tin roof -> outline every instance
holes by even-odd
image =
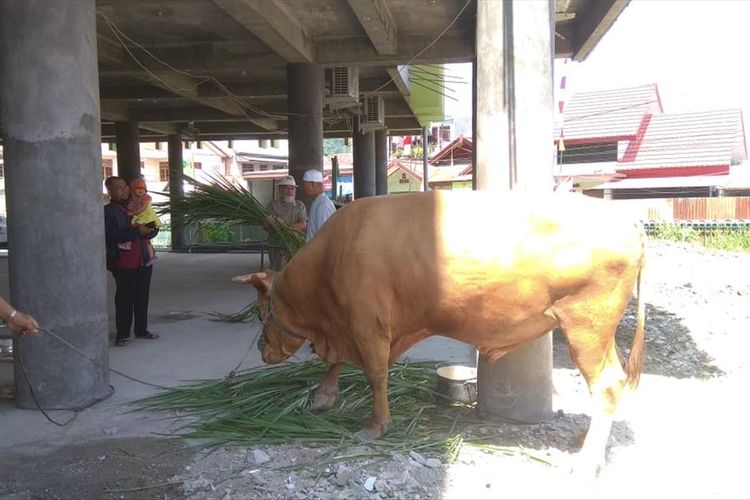
[[[725,110],[656,115],[652,117],[632,161],[618,161],[617,170],[664,169],[686,167],[724,166],[739,162],[747,157],[741,109],[730,109]]]
[[[578,139],[591,139],[635,137],[644,114],[661,114],[663,111],[656,83],[636,87],[578,93],[573,95],[570,101],[565,107],[563,114],[562,131],[559,125],[556,127],[555,138],[563,137],[566,142]]]

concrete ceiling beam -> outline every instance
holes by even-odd
[[[386,70],[392,81],[404,98],[410,97],[409,80],[409,66],[401,65],[402,66],[386,68]]]
[[[574,46],[575,52],[572,58],[576,61],[581,61],[585,60],[604,35],[627,6],[631,0],[598,0],[591,3],[576,23]]]
[[[263,109],[264,112],[273,116],[266,116],[262,114],[253,115],[248,111],[249,117],[234,115],[230,115],[213,108],[193,106],[187,107],[172,107],[166,106],[161,108],[147,107],[141,108],[135,107],[131,108],[130,113],[132,117],[138,121],[161,121],[165,122],[196,121],[211,121],[220,122],[243,121],[250,120],[253,122],[260,121],[265,125],[269,124],[262,120],[270,120],[275,121],[279,117],[283,117],[286,113],[285,108],[273,108]]]
[[[314,52],[312,40],[296,17],[286,10],[285,5],[275,0],[267,0],[260,2],[253,0],[214,0],[214,2],[245,28],[288,62],[293,63],[311,63],[314,59]]]
[[[430,49],[424,50],[434,39],[430,37],[417,36],[399,37],[398,55],[384,55],[378,54],[366,38],[353,38],[329,40],[322,41],[316,44],[316,61],[322,65],[395,66],[408,62],[410,64],[432,64],[470,62],[475,54],[475,40],[471,37],[462,35],[442,36]]]
[[[368,36],[377,53],[383,55],[394,55],[398,53],[397,34],[397,29],[386,0],[347,0],[349,5]]]
[[[125,60],[125,53],[120,43],[112,37],[100,32],[101,33],[97,33],[97,54],[99,65],[121,65]]]

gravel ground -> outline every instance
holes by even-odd
[[[750,324],[750,255],[715,251],[692,245],[656,242],[650,243],[646,279],[647,306],[647,356],[639,390],[623,399],[611,436],[606,469],[595,483],[579,483],[569,473],[575,437],[588,426],[588,394],[582,378],[570,363],[567,348],[559,334],[554,334],[555,417],[539,425],[488,424],[486,428],[471,429],[472,434],[500,434],[490,443],[506,447],[507,453],[490,452],[475,447],[463,446],[457,461],[448,465],[438,457],[413,453],[382,460],[344,462],[324,467],[309,466],[289,471],[280,468],[314,462],[330,448],[306,448],[290,445],[256,448],[229,447],[198,455],[173,481],[182,482],[182,493],[189,499],[274,498],[707,498],[747,498],[750,492],[745,476],[744,455],[749,443],[744,416],[748,373],[746,357]],[[618,330],[618,344],[627,353],[634,330],[634,311],[631,304]],[[356,446],[347,452],[354,454],[368,449]]]

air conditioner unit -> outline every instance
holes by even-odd
[[[362,97],[362,108],[359,117],[359,128],[362,133],[368,132],[385,128],[385,110],[383,97],[379,95],[367,95]]]
[[[358,84],[359,78],[358,67],[347,67],[341,66],[326,69],[325,92],[325,96],[324,103],[330,111],[358,106],[359,88]]]

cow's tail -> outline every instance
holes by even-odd
[[[645,268],[646,248],[646,236],[644,231],[641,230],[642,248],[636,285],[637,302],[636,325],[635,333],[628,358],[625,368],[627,377],[626,382],[631,389],[637,388],[642,370],[645,350],[645,304],[642,287],[642,279]]]

